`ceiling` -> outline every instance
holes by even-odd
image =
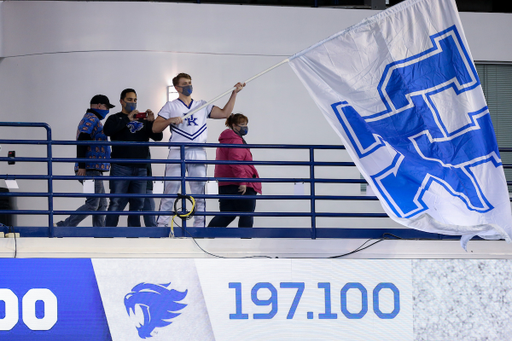
[[[388,7],[403,1],[401,0],[171,0],[152,0],[149,2],[168,2],[191,3],[220,4],[247,5],[278,6],[313,7],[323,7],[371,9],[371,2],[385,1]],[[512,13],[512,1],[500,0],[456,0],[457,5],[460,12],[491,12]],[[134,0],[140,2],[144,2],[144,0]]]

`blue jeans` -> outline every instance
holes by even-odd
[[[107,199],[104,197],[87,197],[84,205],[80,206],[76,211],[107,211]],[[79,215],[71,215],[66,219],[55,224],[58,226],[63,226],[75,227],[89,215],[81,214]],[[105,227],[105,215],[93,215],[92,221],[93,223],[93,227]],[[103,181],[102,179],[95,179],[94,184],[96,194],[104,194],[105,192]],[[97,170],[86,170],[86,176],[91,176],[97,177],[102,176],[102,172]]]
[[[144,216],[143,214],[144,225],[147,227],[155,227],[157,226],[156,217],[155,215],[149,215],[145,214]],[[153,198],[144,198],[144,202],[142,211],[155,211],[155,202]],[[153,190],[147,189],[145,194],[153,194]],[[134,216],[137,217],[133,219],[140,219],[140,216]],[[130,204],[130,208],[131,210],[131,206]]]
[[[155,215],[144,215],[144,225],[147,227],[155,227],[157,226],[156,217]],[[155,203],[154,198],[145,198],[144,202],[143,211],[155,211]],[[153,194],[153,190],[146,190],[147,195],[148,194]]]
[[[219,216],[215,216],[209,223],[208,227],[226,227],[236,218],[236,212],[254,212],[256,205],[256,199],[243,199],[219,199],[220,212],[234,212],[235,215]],[[219,186],[219,194],[234,195],[238,195],[242,196],[238,190],[239,185],[226,185],[222,186]],[[253,216],[240,216],[239,218],[238,227],[253,227]],[[257,195],[256,191],[248,186],[244,195]]]
[[[136,194],[144,194],[146,191],[146,186],[147,180],[143,178],[140,180],[120,180],[110,179],[110,194],[127,194],[131,193]],[[130,211],[141,211],[144,203],[144,198],[119,197],[111,196],[108,211],[123,211],[129,201],[130,203]],[[147,177],[147,171],[146,167],[139,167],[127,165],[111,164],[110,176],[130,176]],[[109,227],[116,227],[119,220],[119,215],[107,215],[105,225]],[[140,216],[134,215],[130,215],[128,218],[128,227],[140,227]]]

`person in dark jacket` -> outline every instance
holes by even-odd
[[[252,155],[249,148],[236,148],[218,147],[216,154],[216,160],[225,160],[236,161],[230,164],[216,164],[215,169],[214,176],[224,178],[259,178],[259,174],[253,165],[237,163],[240,161],[253,161]],[[225,124],[229,129],[224,130],[219,137],[219,142],[223,144],[247,144],[243,137],[248,133],[248,119],[244,114],[237,113],[228,117]],[[241,182],[219,182],[219,194],[223,195],[237,195],[244,196],[249,195],[253,196],[262,193],[260,182],[245,181]],[[220,212],[254,212],[256,205],[256,199],[220,199]],[[215,216],[210,222],[208,227],[226,227],[236,218],[236,214],[227,216]],[[253,216],[245,215],[239,217],[238,227],[253,227]]]
[[[154,118],[153,112],[149,109],[142,113],[137,110],[137,96],[135,90],[130,88],[122,91],[120,98],[120,102],[122,107],[122,111],[110,116],[107,120],[104,126],[104,132],[113,141],[148,142],[150,138],[155,141],[160,141],[163,137],[163,133],[153,133],[152,129]],[[147,162],[135,163],[124,163],[117,160],[120,159],[149,159],[149,146],[145,145],[113,145],[112,147],[110,176],[132,176],[141,177],[141,179],[133,180],[110,179],[110,194],[125,194],[129,193],[140,194],[146,194],[147,179],[143,178],[147,176]],[[144,201],[144,197],[119,197],[111,196],[108,211],[123,211],[129,200],[131,211],[141,211],[143,207]],[[120,215],[107,215],[105,224],[108,226],[117,226]],[[128,226],[140,227],[140,216],[134,215],[128,216]]]

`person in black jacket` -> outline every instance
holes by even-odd
[[[104,133],[113,141],[148,142],[150,138],[155,141],[160,141],[163,137],[163,133],[153,133],[152,128],[154,119],[154,113],[149,109],[142,113],[137,110],[137,95],[134,89],[129,88],[122,91],[120,98],[120,102],[122,107],[122,111],[110,116],[107,120],[104,126]],[[112,147],[110,176],[114,177],[119,176],[132,176],[141,177],[140,180],[132,180],[110,179],[110,194],[126,194],[130,193],[139,194],[145,194],[147,181],[144,177],[147,176],[147,162],[135,163],[124,163],[119,159],[135,159],[140,160],[149,158],[149,146],[141,145],[113,145]],[[141,211],[143,207],[144,201],[144,197],[121,197],[111,196],[108,211],[123,211],[129,200],[131,211]],[[107,215],[105,223],[106,226],[117,226],[120,215]],[[134,215],[128,215],[128,226],[140,227],[140,216]]]

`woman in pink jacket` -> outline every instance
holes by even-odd
[[[259,178],[258,172],[253,165],[243,164],[238,163],[238,161],[253,161],[249,148],[234,148],[218,147],[216,154],[216,160],[227,160],[236,161],[231,164],[216,164],[215,169],[214,176],[220,178]],[[242,114],[238,113],[228,117],[225,124],[229,129],[224,130],[219,137],[220,144],[246,144],[244,137],[248,131],[248,118]],[[219,194],[230,195],[252,195],[261,194],[261,183],[248,181],[240,182],[219,182]],[[220,212],[254,212],[256,204],[256,199],[220,199]],[[232,215],[215,216],[207,227],[226,227],[236,218],[236,214]],[[239,218],[238,227],[253,227],[253,216],[244,215]]]

